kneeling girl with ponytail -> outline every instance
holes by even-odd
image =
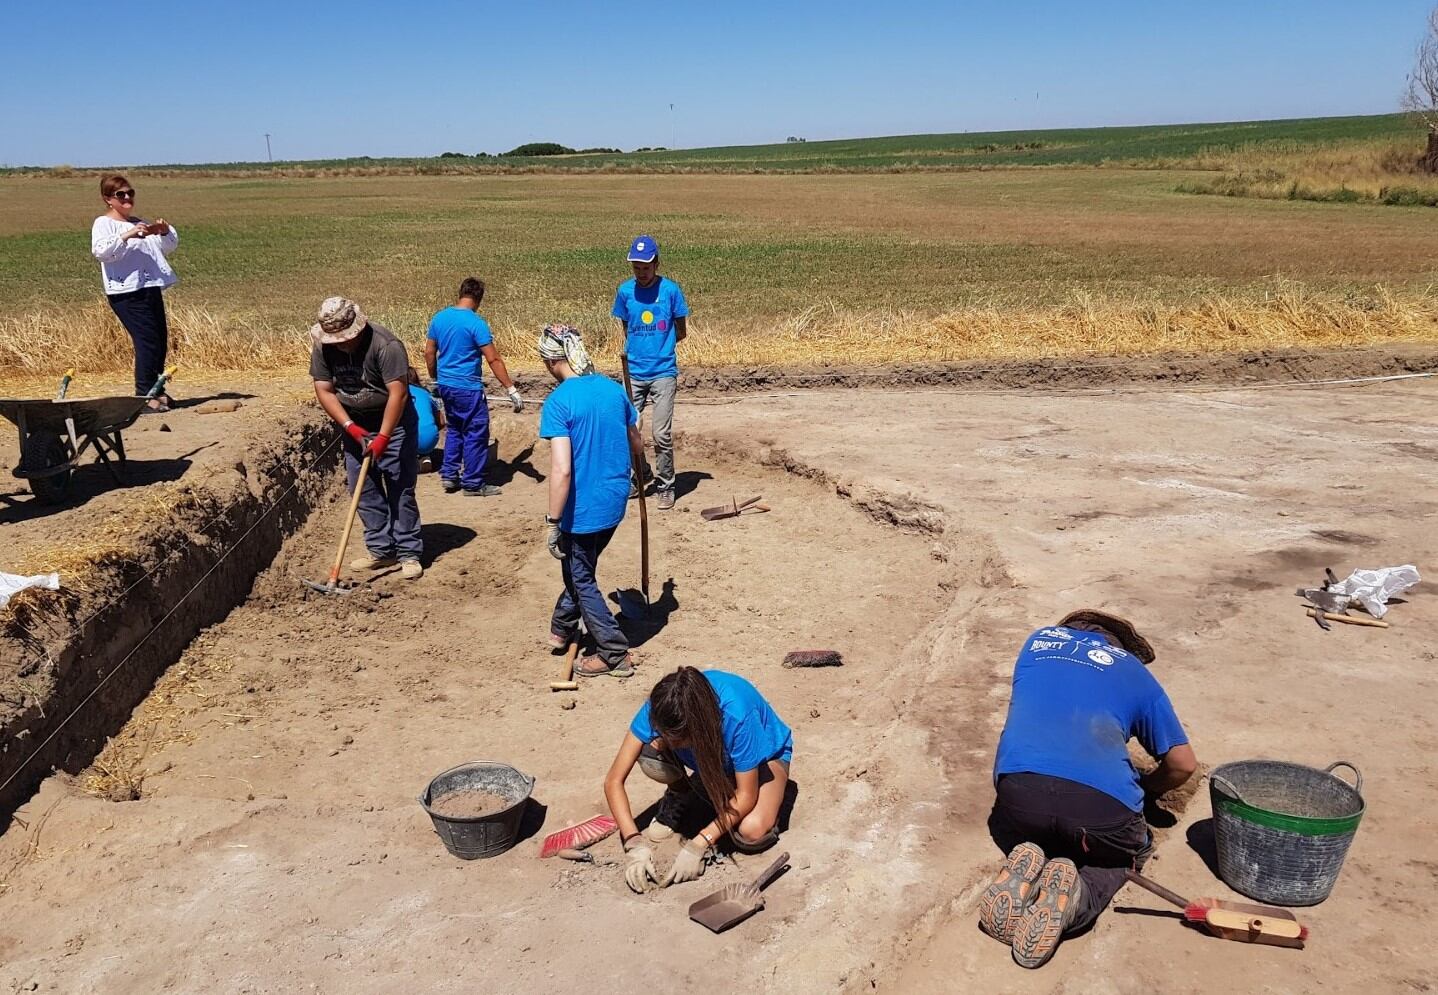
[[[792,732],[753,685],[743,678],[723,671],[682,667],[660,679],[632,721],[605,780],[605,794],[627,854],[626,881],[635,892],[644,892],[652,881],[663,887],[702,876],[713,847],[726,835],[740,852],[758,853],[778,839],[776,826],[788,781],[793,747]],[[683,845],[670,871],[661,879],[655,870],[651,845],[673,834],[685,805],[697,788],[710,803],[716,817]],[[668,785],[653,824],[640,834],[624,784],[636,764],[650,777]]]

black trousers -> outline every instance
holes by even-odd
[[[1076,918],[1067,931],[1077,932],[1090,927],[1125,882],[1125,869],[1140,870],[1153,850],[1152,837],[1142,816],[1104,792],[1066,779],[1031,773],[1002,774],[997,783],[997,798],[988,822],[991,836],[1005,854],[1023,841],[1038,844],[1049,859],[1067,857],[1077,864],[1083,886]]]
[[[162,291],[160,287],[147,287],[134,291],[107,296],[110,306],[132,339],[135,353],[135,395],[147,395],[163,372],[168,348],[168,330]]]

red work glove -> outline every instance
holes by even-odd
[[[343,426],[343,430],[357,443],[363,447],[367,443],[369,433],[352,421],[348,421]]]
[[[372,436],[366,451],[371,456],[376,460],[381,457],[389,441],[389,436],[383,433],[379,433]]]

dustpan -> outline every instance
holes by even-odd
[[[788,864],[789,854],[784,852],[752,882],[747,884],[731,884],[692,904],[689,909],[689,917],[715,933],[719,933],[739,923],[765,906],[765,899],[761,892]]]
[[[766,511],[770,510],[767,506],[759,504],[763,495],[757,495],[743,502],[739,502],[732,496],[729,504],[702,509],[700,515],[704,520],[711,521],[740,516],[745,510]]]

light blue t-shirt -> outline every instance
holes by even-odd
[[[721,712],[726,772],[748,772],[771,760],[791,761],[793,750],[792,732],[767,701],[748,680],[732,673],[711,669],[703,673],[717,695]],[[629,731],[643,743],[648,744],[658,736],[650,721],[650,706],[647,699],[633,719]],[[689,749],[679,749],[674,754],[690,770],[698,771],[697,760]]]
[[[439,386],[474,391],[484,391],[484,384],[482,374],[482,347],[492,344],[493,338],[487,322],[477,314],[461,307],[451,306],[440,311],[431,319],[426,337],[436,342],[437,356],[435,381]]]
[[[1009,711],[998,745],[994,774],[1035,773],[1074,781],[1104,792],[1136,812],[1142,810],[1143,792],[1127,751],[1128,739],[1135,738],[1155,759],[1189,741],[1164,690],[1139,659],[1093,632],[1051,626],[1031,634],[1016,662]]]
[[[638,287],[634,278],[627,280],[618,287],[612,311],[613,316],[625,322],[627,333],[627,352],[632,380],[642,382],[677,376],[676,336],[674,319],[688,317],[689,311],[682,289],[675,281],[661,276],[648,288]]]
[[[567,378],[557,386],[543,403],[538,434],[543,438],[569,437],[573,463],[570,494],[561,521],[561,529],[572,534],[589,534],[617,526],[623,518],[627,502],[631,461],[627,427],[638,423],[638,414],[621,385],[598,373]]]
[[[434,451],[438,442],[438,428],[435,412],[436,401],[431,393],[418,385],[410,384],[408,389],[417,412],[418,420],[417,436],[418,452],[423,455]]]

